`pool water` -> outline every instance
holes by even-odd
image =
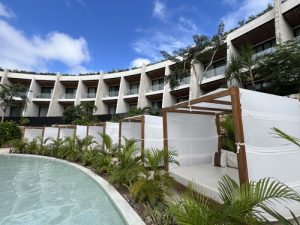
[[[65,163],[45,158],[14,156],[10,155],[0,155],[0,225],[15,225],[19,224],[30,225],[43,225],[60,224],[69,225],[73,224],[84,225],[124,225],[125,223],[120,215],[106,194],[98,184],[90,177],[80,170]]]

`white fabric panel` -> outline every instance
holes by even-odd
[[[162,117],[145,115],[145,120],[144,145],[145,149],[155,148],[162,149],[163,149],[163,122]]]
[[[101,135],[99,135],[104,133],[104,131],[103,126],[90,126],[88,127],[89,131],[88,134],[93,137],[93,141],[96,141],[97,143],[97,144],[101,145],[103,144],[103,140]]]
[[[37,128],[25,128],[24,135],[24,139],[25,139],[30,142],[39,137],[42,137],[43,131],[43,129]]]
[[[215,120],[215,116],[194,114],[168,113],[167,115],[168,137],[168,141],[169,149],[174,149],[177,151],[178,155],[177,159],[181,166],[187,166],[199,164],[206,164],[211,162],[213,155],[218,149],[218,138],[216,124]],[[177,166],[171,165],[170,164],[170,170],[171,170]]]
[[[44,141],[49,138],[49,140],[44,144],[46,145],[51,144],[53,140],[56,140],[58,136],[58,134],[59,128],[55,127],[45,127],[44,134]]]
[[[61,126],[60,131],[59,138],[62,139],[64,139],[68,137],[73,137],[74,135],[74,128],[62,127]]]
[[[119,123],[107,122],[106,121],[105,133],[110,136],[113,142],[113,144],[118,144],[119,142]]]
[[[298,100],[267,94],[241,89],[241,101],[243,125],[246,148],[248,158],[247,158],[249,177],[252,180],[256,180],[265,177],[274,177],[281,181],[288,183],[298,181],[300,181],[300,173],[290,172],[293,171],[300,171],[300,164],[296,163],[300,158],[300,152],[296,145],[276,136],[270,128],[276,127],[293,136],[300,138],[300,105]]]
[[[141,141],[141,123],[139,122],[122,122],[122,130],[121,135],[122,133],[121,142],[123,145],[125,142],[124,137],[128,139],[134,139],[140,141]],[[141,142],[139,142],[138,147],[139,148],[141,148]]]
[[[81,139],[83,139],[87,137],[87,126],[85,126],[77,125],[76,128],[76,136],[80,138]]]

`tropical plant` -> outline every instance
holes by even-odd
[[[201,83],[204,76],[213,63],[215,56],[219,50],[224,44],[225,39],[224,30],[224,24],[225,23],[221,22],[218,27],[217,33],[211,37],[204,35],[194,35],[193,38],[194,44],[191,46],[177,50],[170,54],[165,51],[161,51],[161,53],[165,59],[170,60],[176,63],[174,68],[169,75],[165,76],[165,83],[168,83],[171,89],[172,90],[176,88],[180,85],[180,80],[186,78],[184,77],[190,76],[190,70],[189,66],[191,65],[193,70],[197,70],[194,66],[193,62],[200,62],[202,57],[203,53],[210,55],[210,60],[204,71],[204,75],[200,78],[197,74],[199,73],[193,73],[196,77],[197,83]]]
[[[173,163],[179,165],[179,163],[175,160],[175,156],[178,154],[174,151],[167,151],[156,149],[145,150],[144,168],[139,175],[135,183],[132,184],[129,189],[130,190],[130,194],[134,197],[136,201],[141,202],[148,202],[152,206],[156,205],[159,202],[165,202],[165,197],[172,194],[172,188],[174,184],[174,179],[170,176],[168,172],[163,170],[164,161],[166,157],[171,165]]]
[[[272,92],[281,95],[286,95],[300,92],[300,42],[288,42],[281,45],[278,45],[273,53],[267,55],[261,60],[259,64],[258,71],[261,77],[265,78],[271,82],[272,88]]]
[[[28,118],[22,117],[21,117],[19,121],[19,124],[22,126],[26,126],[26,125],[30,124],[30,120]]]
[[[66,108],[63,113],[63,118],[64,122],[68,123],[84,125],[87,125],[96,121],[95,116],[94,118],[93,113],[97,108],[93,102],[83,102],[79,105],[75,106],[73,105]]]
[[[162,203],[158,203],[155,207],[153,207],[148,204],[145,207],[145,209],[147,217],[151,222],[151,224],[160,225],[175,225],[176,223],[174,216],[171,214],[169,209],[167,205]]]
[[[274,128],[271,129],[275,132],[275,134],[278,136],[284,139],[285,139],[290,142],[294,144],[299,147],[300,147],[300,139],[292,136],[279,129],[274,127]]]
[[[137,156],[138,148],[136,147],[137,141],[133,139],[128,139],[124,138],[125,142],[125,143],[116,154],[117,162],[108,172],[110,179],[111,182],[119,185],[128,187],[129,186],[136,181],[138,176],[143,169],[143,167],[141,164],[141,157]]]
[[[228,81],[229,81],[232,85],[235,80],[239,81],[242,86],[244,86],[246,80],[250,80],[254,91],[256,89],[255,84],[255,79],[253,71],[255,65],[257,65],[260,59],[260,57],[253,57],[254,53],[253,50],[250,45],[246,45],[241,48],[240,54],[236,56],[234,55],[230,55],[229,62],[226,69],[225,76]]]
[[[208,225],[212,224],[217,225],[228,225],[261,224],[271,224],[270,217],[277,219],[280,223],[280,224],[291,225],[292,223],[286,220],[279,212],[272,208],[274,202],[283,201],[291,201],[300,202],[300,195],[286,185],[270,178],[265,178],[256,182],[252,181],[242,185],[237,184],[234,180],[227,175],[224,175],[219,183],[219,187],[220,197],[224,204],[213,204],[207,199],[201,195],[194,193],[192,188],[174,203],[170,203],[170,209],[176,220],[179,225],[192,225],[199,224]],[[291,211],[293,217],[295,216]]]
[[[233,116],[230,114],[226,114],[222,119],[220,122],[221,131],[222,131],[221,143],[221,147],[222,149],[234,152],[236,151],[235,138],[235,133],[233,120]]]
[[[21,84],[14,84],[10,85],[4,84],[0,84],[0,106],[3,112],[2,115],[1,122],[3,122],[8,108],[11,107],[20,107],[26,109],[27,103],[30,101],[25,93],[28,91],[26,86],[25,86]],[[20,99],[16,99],[17,96]]]
[[[20,139],[21,137],[21,131],[20,129],[15,122],[3,122],[1,123],[0,124],[0,147],[5,144],[12,140],[16,139]]]

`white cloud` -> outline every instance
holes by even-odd
[[[239,5],[237,9],[228,13],[229,14],[225,16],[221,19],[224,21],[226,27],[226,31],[236,26],[238,22],[239,21],[243,19],[247,19],[247,17],[251,15],[255,15],[260,12],[264,10],[267,7],[268,3],[272,3],[272,1],[270,0],[258,0],[260,1],[254,0],[243,0],[241,3],[237,4],[233,4],[233,6]],[[234,0],[224,0],[228,3],[236,2]]]
[[[161,20],[162,21],[166,21],[166,7],[164,3],[163,3],[159,0],[155,0],[154,5],[153,12],[153,16]]]
[[[9,18],[15,17],[15,15],[12,10],[11,10],[5,6],[0,2],[0,17],[4,17]]]
[[[136,67],[140,67],[144,64],[150,64],[150,60],[145,58],[137,58],[133,60],[130,65],[131,68]]]
[[[6,21],[0,19],[0,41],[1,45],[0,58],[0,66],[5,68],[29,70],[40,71],[47,71],[52,63],[57,62],[61,63],[66,66],[68,72],[78,73],[81,72],[86,72],[87,70],[83,65],[90,60],[90,56],[86,40],[82,37],[78,38],[74,38],[64,33],[54,31],[49,33],[45,36],[35,35],[32,37],[28,37],[20,30],[16,28]]]
[[[179,29],[185,32],[191,32],[195,33],[199,30],[197,26],[193,21],[182,16],[178,18],[180,19],[179,20],[178,29]]]

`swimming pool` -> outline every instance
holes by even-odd
[[[127,224],[122,217],[119,212],[106,193],[94,179],[81,170],[58,160],[41,157],[28,157],[12,155],[0,155],[0,224],[4,225],[8,224],[12,225],[21,224],[31,225],[48,224],[77,224],[122,225]]]

